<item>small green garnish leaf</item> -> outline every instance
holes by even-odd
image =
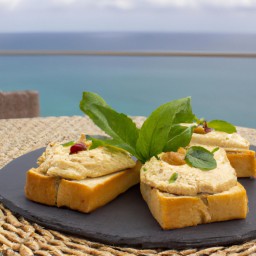
[[[74,141],[70,141],[68,142],[67,142],[63,144],[60,144],[64,147],[68,147],[73,145],[76,143]]]
[[[220,147],[218,147],[214,148],[211,152],[213,154],[220,149],[218,148]]]
[[[169,183],[173,183],[177,180],[178,176],[178,173],[174,172],[176,173],[173,173],[169,180]]]
[[[186,153],[185,160],[187,164],[193,167],[198,168],[204,171],[215,169],[217,166],[216,159],[215,161],[213,153],[204,148],[200,146],[193,146],[189,148]]]
[[[144,167],[143,170],[145,173],[147,170],[147,168]]]
[[[207,124],[209,128],[213,128],[214,130],[219,131],[225,132],[230,134],[233,133],[237,132],[236,127],[230,123],[227,122],[222,120],[213,120],[208,122],[207,123]]]
[[[202,125],[204,123],[205,119],[203,118],[199,118],[195,116],[195,121],[198,125]]]

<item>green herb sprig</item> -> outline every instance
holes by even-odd
[[[123,149],[130,153],[143,163],[147,161],[153,156],[157,157],[160,152],[177,151],[179,147],[186,147],[190,142],[194,127],[192,126],[187,127],[179,125],[181,123],[192,123],[196,116],[192,113],[191,101],[190,97],[180,99],[171,101],[160,106],[150,114],[139,130],[135,124],[127,115],[117,112],[113,109],[97,94],[90,92],[84,92],[80,105],[80,109],[91,118],[94,123],[111,137],[110,139],[100,139],[92,138],[92,148],[100,146],[111,146]],[[192,160],[191,162],[192,166],[194,164]]]

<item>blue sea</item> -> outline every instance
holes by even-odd
[[[168,101],[182,97],[191,96],[193,108],[198,117],[203,117],[207,119],[224,119],[237,125],[256,128],[256,58],[235,58],[171,57],[136,57],[92,56],[0,56],[0,91],[27,90],[37,90],[40,94],[41,116],[83,115],[79,108],[79,103],[83,91],[92,91],[98,93],[113,107],[119,111],[131,115],[149,115],[154,108]],[[0,34],[0,50],[68,50],[123,51],[198,51],[221,52],[251,52],[256,53],[256,35],[192,34],[145,33],[36,33]]]

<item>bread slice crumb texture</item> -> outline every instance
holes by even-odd
[[[57,204],[57,194],[60,181],[60,179],[56,177],[53,177],[47,176],[39,172],[38,169],[32,168],[27,172],[26,177],[25,194],[27,198],[33,201],[53,206]]]
[[[84,180],[78,181],[73,181],[62,179],[59,186],[57,197],[57,206],[60,207],[64,206],[69,208],[83,212],[88,213],[106,204],[131,187],[139,182],[140,172],[141,163],[137,163],[137,165],[133,168],[122,171],[104,176],[96,178],[88,178]]]
[[[144,199],[146,201],[151,212],[154,217],[163,229],[173,229],[199,225],[199,224],[238,219],[245,219],[249,208],[247,207],[248,201],[245,189],[241,184],[237,183],[238,184],[230,189],[230,190],[212,195],[207,194],[203,194],[195,196],[177,196],[163,192],[144,183],[141,183],[141,192]]]

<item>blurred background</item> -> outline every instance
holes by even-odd
[[[240,126],[256,128],[256,0],[250,0],[97,0],[47,0],[43,1],[25,0],[0,0],[0,91],[35,90],[40,94],[40,116],[82,115],[78,105],[83,91],[92,91],[98,93],[114,108],[129,115],[149,115],[154,108],[168,101],[187,96],[192,96],[193,109],[197,116],[209,119],[222,119]]]

